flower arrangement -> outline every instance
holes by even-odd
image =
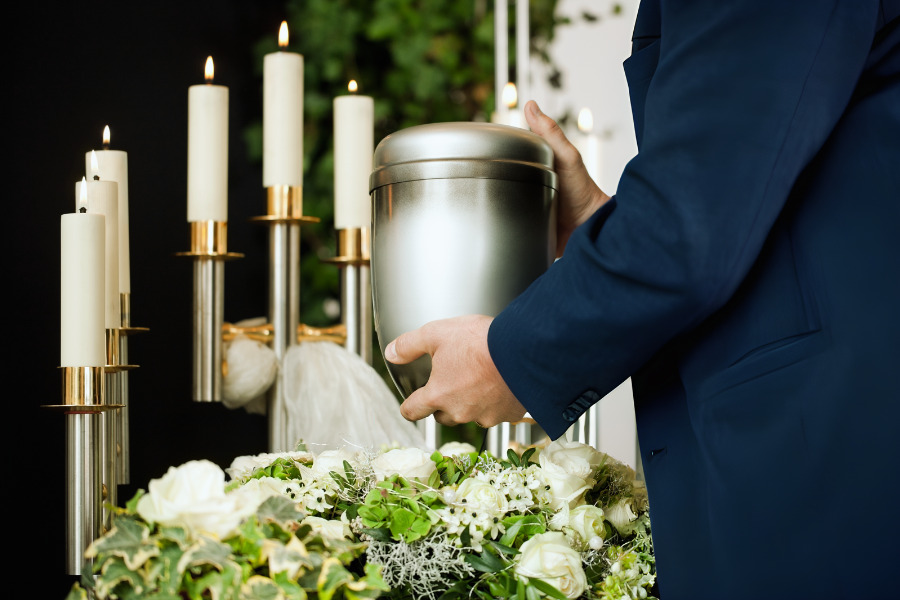
[[[153,481],[116,513],[111,529],[92,543],[85,555],[92,567],[70,591],[67,600],[91,598],[216,599],[389,598],[414,600],[580,598],[629,599],[654,597],[656,575],[645,488],[629,467],[586,445],[561,439],[520,454],[510,450],[502,460],[466,444],[450,443],[431,453],[415,448],[384,447],[378,450],[332,449],[315,454],[306,451],[238,457],[226,471],[208,461],[190,461]]]

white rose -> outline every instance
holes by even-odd
[[[148,487],[148,493],[141,497],[136,507],[139,514],[146,520],[164,524],[168,524],[187,508],[194,505],[225,496],[224,486],[225,482],[224,472],[213,462],[206,460],[188,461],[179,467],[170,467],[162,478],[150,480]]]
[[[554,465],[568,473],[579,477],[585,480],[592,480],[596,469],[604,463],[605,455],[589,445],[578,442],[571,442],[563,438],[559,438],[548,445],[539,455],[539,461],[542,467],[547,468],[548,463]]]
[[[182,526],[194,535],[205,534],[221,538],[225,537],[235,529],[244,518],[254,513],[262,499],[258,491],[250,489],[243,492],[241,487],[229,494],[225,494],[225,474],[219,466],[207,460],[196,460],[185,463],[179,467],[171,467],[162,478],[149,481],[149,492],[139,499],[135,510],[146,520],[168,526]]]
[[[442,445],[438,450],[443,456],[450,456],[467,454],[477,452],[477,449],[471,444],[463,442],[449,442]]]
[[[343,448],[335,450],[327,450],[322,452],[315,457],[312,467],[312,472],[318,476],[324,476],[333,471],[344,476],[344,466],[343,464],[345,460],[352,465],[357,465],[356,456],[351,452]]]
[[[236,532],[241,523],[256,512],[259,506],[267,497],[260,490],[251,488],[239,488],[220,498],[216,498],[183,511],[179,516],[180,523],[194,535],[204,534],[221,540]]]
[[[504,494],[488,483],[469,476],[458,486],[455,496],[455,503],[463,503],[471,511],[486,511],[493,514],[506,512],[508,503]]]
[[[629,498],[623,498],[612,505],[606,508],[604,512],[607,520],[623,535],[629,535],[633,529],[633,524],[638,515],[633,510],[633,500]]]
[[[551,487],[551,508],[558,510],[564,506],[572,508],[582,503],[584,493],[591,488],[594,482],[594,471],[602,463],[604,455],[586,444],[568,441],[562,438],[552,442],[540,452],[539,459],[543,476]]]
[[[409,480],[414,479],[425,481],[436,469],[436,465],[430,458],[430,453],[416,448],[408,448],[406,449],[393,449],[379,455],[371,463],[375,475],[378,480],[383,480],[394,474],[398,474]]]
[[[301,524],[311,525],[313,531],[320,534],[324,537],[340,539],[340,538],[351,539],[352,535],[350,528],[348,524],[339,520],[330,520],[314,516],[308,516],[301,521]]]
[[[520,576],[540,579],[555,587],[567,597],[573,599],[579,597],[587,587],[587,580],[583,568],[580,554],[570,547],[564,534],[560,532],[547,532],[532,537],[522,544],[515,566],[515,572]]]
[[[600,508],[594,505],[584,504],[571,509],[568,514],[568,521],[567,525],[571,530],[579,535],[583,543],[588,545],[594,549],[599,549],[602,545],[605,532],[604,519],[604,511]]]
[[[544,479],[550,487],[550,492],[551,496],[550,505],[553,510],[559,510],[565,508],[578,506],[583,503],[583,498],[584,494],[590,487],[586,481],[578,476],[572,475],[553,467],[545,468],[542,474]]]

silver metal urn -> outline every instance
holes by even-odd
[[[550,266],[555,257],[556,239],[557,181],[551,147],[538,135],[517,127],[481,122],[446,122],[409,127],[387,136],[376,146],[369,186],[373,205],[371,264],[374,324],[381,352],[397,336],[434,320],[469,314],[496,315]],[[393,381],[404,398],[427,382],[432,367],[429,355],[407,365],[386,364]]]

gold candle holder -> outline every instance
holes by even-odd
[[[300,224],[317,222],[321,219],[303,215],[302,186],[268,186],[267,191],[267,214],[250,220],[269,224],[269,294],[268,315],[271,326],[271,346],[280,365],[288,347],[296,342],[296,334],[299,324],[300,270]],[[280,378],[277,378],[267,393],[267,411],[269,422],[269,451],[276,452],[291,450],[295,440],[287,440],[285,410]]]
[[[191,251],[175,254],[179,256],[189,256],[194,259],[193,280],[194,287],[193,300],[193,400],[197,402],[220,402],[222,398],[223,376],[223,360],[221,331],[224,320],[224,261],[241,257],[243,254],[227,252],[227,222],[213,221],[190,221]]]

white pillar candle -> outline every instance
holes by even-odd
[[[577,122],[579,131],[579,139],[576,140],[575,144],[582,156],[582,159],[591,178],[599,185],[602,172],[602,163],[601,146],[599,136],[593,133],[593,119],[591,111],[587,108],[583,108],[579,113]]]
[[[206,83],[190,86],[188,97],[188,203],[187,222],[206,221],[227,222],[228,142],[229,89],[225,86],[213,84],[214,72],[212,57],[208,57],[206,64]]]
[[[505,114],[507,110],[507,105],[503,103],[502,99],[504,87],[509,80],[508,63],[509,42],[508,37],[508,17],[509,5],[508,0],[495,0],[494,28],[495,42],[495,108],[491,120],[495,123],[505,123]]]
[[[369,191],[369,179],[373,166],[374,142],[374,102],[372,96],[352,94],[335,97],[333,102],[334,124],[334,215],[336,229],[357,228],[369,228],[371,224],[371,203]],[[353,93],[356,89],[356,81],[351,81],[348,89]]]
[[[263,110],[263,187],[282,186],[302,186],[303,174],[303,131],[304,57],[300,54],[284,50],[288,44],[287,22],[282,22],[279,34],[279,51],[264,56]]]
[[[104,227],[105,267],[104,272],[105,290],[104,295],[105,317],[105,329],[117,329],[121,327],[121,309],[118,276],[118,186],[116,182],[92,179],[76,182],[76,205],[83,202],[83,196],[86,197],[86,208],[88,214],[99,214],[105,216]]]
[[[106,364],[104,309],[105,284],[104,279],[105,260],[104,215],[75,212],[61,215],[60,238],[60,322],[60,367],[100,367]]]
[[[527,99],[530,93],[530,29],[529,0],[516,0],[515,18],[516,60],[516,83],[518,87],[518,93],[520,97]]]
[[[118,184],[118,268],[119,289],[120,293],[130,293],[130,251],[129,218],[128,175],[127,152],[119,150],[110,150],[110,130],[108,124],[103,130],[103,149],[85,153],[85,173],[91,173],[91,153],[94,152],[98,163],[98,172],[101,180],[114,181]]]

